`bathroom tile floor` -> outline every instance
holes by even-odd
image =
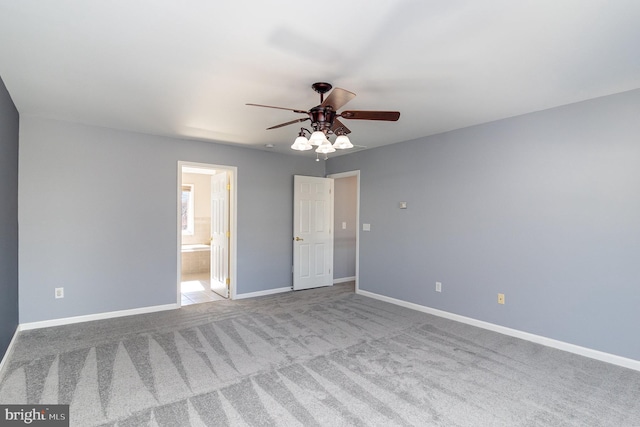
[[[181,306],[216,301],[220,301],[226,299],[210,290],[209,273],[203,273],[201,274],[187,274],[182,276],[181,289]]]

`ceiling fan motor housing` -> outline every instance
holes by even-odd
[[[334,121],[336,117],[336,111],[330,106],[323,107],[321,106],[317,106],[308,111],[311,118],[312,125],[315,130],[326,132],[332,128]]]

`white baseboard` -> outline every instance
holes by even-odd
[[[283,288],[278,288],[261,291],[247,293],[237,294],[234,299],[242,299],[251,298],[270,295],[275,294],[292,291],[291,287],[281,287]]]
[[[19,325],[19,330],[27,330],[43,328],[84,322],[97,320],[101,320],[119,317],[156,312],[180,308],[178,304],[167,304],[165,305],[161,305],[109,312],[87,315],[64,318],[42,321],[26,323]]]
[[[14,334],[4,355],[0,361],[0,380],[2,380],[3,376],[3,369],[5,365],[6,361],[8,361],[13,351],[14,346],[20,329],[19,325],[14,333]]]
[[[333,284],[345,283],[346,282],[355,281],[357,277],[353,276],[352,277],[348,277],[335,279],[333,280]]]
[[[640,361],[584,347],[514,329],[467,317],[421,305],[405,301],[363,290],[356,290],[356,293],[362,295],[411,309],[456,321],[535,343],[605,362],[631,369],[633,370],[640,371]]]

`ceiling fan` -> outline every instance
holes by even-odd
[[[304,117],[266,128],[270,130],[310,120],[313,132],[305,128],[301,128],[299,134],[291,148],[300,151],[311,150],[313,146],[317,146],[315,151],[326,155],[339,149],[345,149],[353,147],[347,136],[351,131],[338,119],[390,121],[397,121],[401,114],[396,111],[373,111],[349,110],[338,113],[338,110],[355,97],[355,93],[336,87],[325,99],[324,95],[332,89],[332,85],[325,82],[317,82],[311,86],[313,90],[320,94],[320,105],[314,107],[307,111],[303,110],[249,103],[245,105],[286,110],[305,115]],[[335,143],[332,146],[327,137],[332,134],[337,136]],[[305,131],[310,134],[309,140],[305,136]]]

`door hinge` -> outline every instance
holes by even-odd
[[[227,184],[226,189],[229,190],[231,189],[231,185],[229,184]]]
[[[226,237],[229,238],[230,236],[230,231],[227,231],[226,233]]]
[[[226,278],[226,285],[229,286],[230,286],[230,278]]]

